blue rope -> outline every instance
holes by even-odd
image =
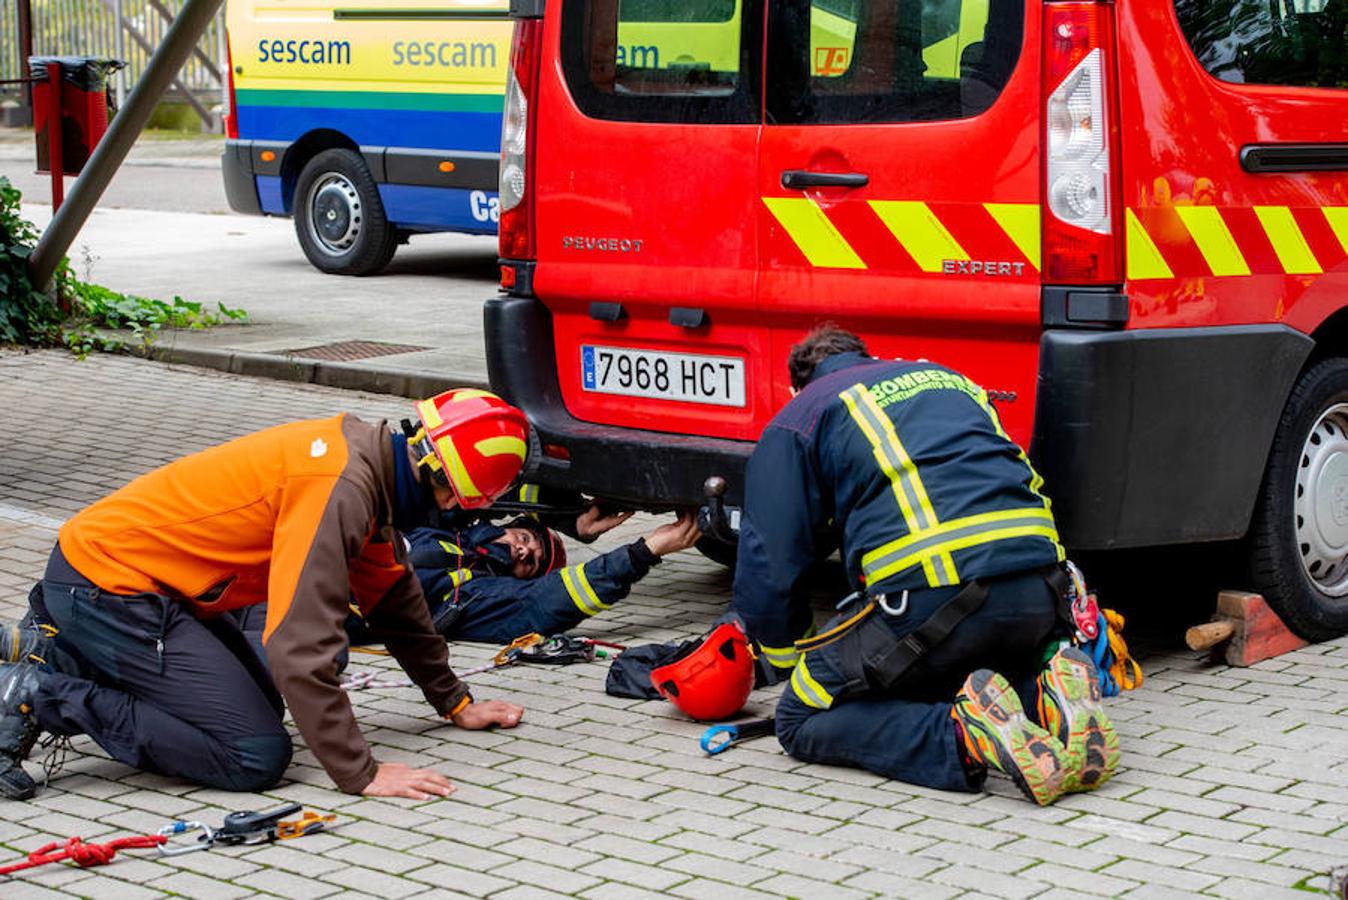
[[[1110,671],[1115,661],[1108,639],[1108,624],[1102,611],[1098,619],[1098,636],[1086,645],[1096,667],[1102,695],[1108,697],[1118,696],[1120,692],[1119,686]]]

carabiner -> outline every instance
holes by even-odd
[[[709,727],[702,735],[700,741],[701,749],[709,755],[716,755],[728,749],[739,740],[739,729],[737,725],[731,724],[720,724]]]
[[[909,598],[909,591],[904,588],[897,611],[889,605],[887,594],[879,594],[875,595],[876,601],[879,606],[886,614],[897,617],[905,614],[908,606]]]
[[[169,838],[176,835],[197,831],[203,832],[197,843],[190,845],[174,848],[170,848],[168,842],[158,845],[158,851],[163,856],[173,856],[211,849],[215,841],[215,834],[213,830],[203,823],[196,821],[177,821],[161,828],[156,834]]]

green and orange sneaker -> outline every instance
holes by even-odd
[[[1027,717],[1016,693],[1004,677],[988,669],[981,669],[969,675],[954,702],[952,715],[964,737],[965,748],[971,762],[993,768],[1009,776],[1025,796],[1041,806],[1050,804],[1061,795],[1071,766],[1067,752],[1058,740]]]
[[[1100,686],[1095,665],[1087,655],[1077,648],[1068,646],[1057,651],[1038,678],[1038,721],[1065,746],[1073,762],[1064,786],[1066,792],[1093,790],[1108,781],[1117,768],[1120,758],[1119,741],[1113,725],[1102,705]]]

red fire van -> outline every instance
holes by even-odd
[[[1031,448],[1069,548],[1087,550],[1246,539],[1254,583],[1299,633],[1319,639],[1348,631],[1348,20],[1341,0],[923,0],[513,0],[516,19],[503,134],[500,239],[503,294],[486,304],[491,383],[531,416],[547,453],[541,479],[647,505],[700,502],[706,476],[725,476],[731,504],[741,500],[743,464],[761,428],[789,398],[785,353],[814,324],[831,319],[862,334],[877,355],[930,359],[963,371],[988,389],[1011,436]],[[638,53],[639,46],[674,47],[680,52]]]

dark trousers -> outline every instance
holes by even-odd
[[[776,709],[776,734],[787,753],[803,761],[859,767],[893,779],[937,789],[966,791],[981,788],[981,779],[971,779],[960,759],[951,715],[952,702],[968,673],[987,667],[1004,675],[1020,691],[1028,713],[1033,714],[1032,690],[1044,646],[1057,632],[1057,600],[1041,575],[1030,573],[990,581],[985,605],[958,624],[945,640],[928,652],[889,692],[840,696],[845,683],[838,641],[803,654]],[[911,591],[908,610],[903,616],[890,616],[878,610],[897,641],[913,631],[958,591],[959,587]],[[821,633],[844,620],[840,614]]]
[[[289,765],[292,741],[282,723],[283,704],[254,651],[232,618],[198,619],[179,602],[157,594],[122,596],[102,591],[70,569],[56,549],[46,577],[29,596],[34,618],[58,627],[57,646],[77,661],[81,673],[55,672],[44,674],[34,701],[35,714],[42,729],[64,735],[87,734],[115,759],[128,765],[228,790],[259,791],[275,785]]]

